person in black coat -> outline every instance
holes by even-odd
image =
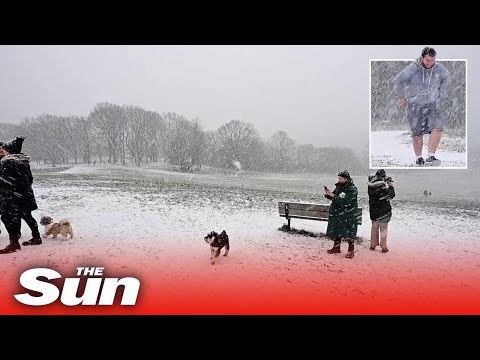
[[[374,251],[377,245],[380,245],[383,254],[389,251],[387,245],[388,225],[392,217],[392,207],[390,202],[395,196],[395,191],[391,177],[387,177],[386,173],[384,169],[380,169],[373,175],[369,175],[368,188],[369,204],[370,218],[372,222],[370,246],[370,250]]]
[[[325,197],[332,201],[329,210],[329,216],[326,235],[334,240],[334,244],[332,248],[326,251],[330,254],[340,253],[341,239],[348,238],[348,251],[345,258],[354,258],[354,240],[357,234],[357,220],[356,216],[358,207],[358,191],[348,171],[345,170],[338,173],[338,181],[335,185],[335,189],[332,191],[325,187]]]
[[[2,158],[0,162],[0,213],[1,219],[8,233],[10,242],[5,248],[0,250],[0,254],[11,253],[21,249],[19,242],[21,227],[21,221],[23,218],[32,231],[32,239],[23,243],[23,245],[40,245],[42,241],[38,228],[38,224],[30,213],[38,208],[32,187],[33,179],[30,167],[30,157],[21,153],[24,137],[18,137],[0,145],[0,155]]]

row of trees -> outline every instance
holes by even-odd
[[[328,172],[338,170],[339,163],[353,171],[360,169],[362,165],[350,148],[316,147],[310,144],[299,145],[283,131],[277,132],[267,140],[263,140],[252,124],[237,120],[233,120],[221,126],[216,131],[205,131],[197,119],[191,120],[180,114],[149,111],[137,106],[122,106],[105,102],[96,104],[87,117],[44,114],[36,117],[25,118],[17,129],[11,126],[3,127],[2,138],[6,139],[21,134],[27,138],[24,144],[24,151],[32,156],[33,161],[50,163],[54,166],[71,162],[93,164],[97,162],[117,164],[132,162],[139,166],[143,163],[165,161],[184,171],[193,171],[204,165],[225,169],[270,172]]]

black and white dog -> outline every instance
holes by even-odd
[[[211,264],[213,265],[218,258],[220,254],[221,249],[225,247],[225,251],[223,256],[227,256],[230,248],[229,243],[229,238],[225,230],[219,234],[214,231],[210,232],[204,239],[210,246],[211,256]]]

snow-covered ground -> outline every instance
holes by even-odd
[[[416,158],[413,149],[411,135],[406,131],[372,131],[370,139],[370,168],[402,168],[409,167],[422,169],[425,167],[416,167],[415,162]],[[467,156],[465,139],[461,138],[457,138],[444,134],[442,137],[439,147],[436,153],[436,157],[442,161],[440,167],[444,168],[467,169]],[[424,146],[423,155],[426,159],[428,151],[428,134],[424,138]]]
[[[333,188],[337,175],[281,174],[253,174],[231,175],[208,173],[194,175],[167,171],[164,167],[153,165],[141,167],[114,165],[91,166],[79,165],[60,171],[34,165],[34,187],[39,207],[33,214],[37,220],[41,214],[51,215],[56,220],[68,218],[73,224],[75,239],[45,239],[43,245],[23,247],[21,251],[0,256],[0,277],[15,285],[22,270],[38,266],[62,269],[70,272],[77,266],[105,266],[109,273],[136,275],[144,280],[147,293],[143,300],[151,305],[141,311],[155,314],[172,313],[182,314],[197,313],[217,314],[260,313],[322,314],[339,313],[480,313],[480,281],[480,205],[478,186],[480,174],[470,170],[437,172],[386,171],[394,178],[397,196],[392,202],[394,211],[388,243],[391,252],[369,251],[370,224],[367,201],[367,174],[351,174],[359,189],[359,203],[364,209],[363,223],[359,227],[355,258],[345,259],[346,244],[342,245],[342,254],[330,255],[325,251],[333,245],[324,235],[328,223],[293,219],[291,227],[304,233],[282,231],[285,220],[278,215],[278,201],[286,200],[303,202],[328,203],[323,196],[323,184]],[[229,256],[220,258],[216,265],[210,265],[208,246],[202,238],[212,230],[227,231],[232,245]],[[12,302],[9,288],[4,285],[0,305]],[[2,225],[0,246],[7,245],[8,237]],[[22,241],[29,238],[28,228],[22,223]],[[18,312],[37,313],[42,310],[15,308]],[[230,299],[219,307],[219,299]],[[422,195],[427,188],[431,196]]]

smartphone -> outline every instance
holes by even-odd
[[[327,186],[324,186],[324,188],[327,192],[329,190]]]

